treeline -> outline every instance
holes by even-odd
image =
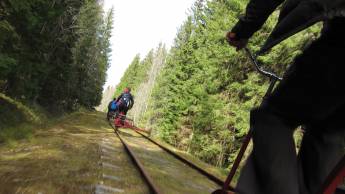
[[[130,87],[134,96],[135,103],[132,109],[128,115],[136,122],[142,121],[144,119],[143,116],[148,110],[148,103],[151,96],[154,85],[159,72],[164,65],[167,53],[165,45],[159,44],[157,48],[151,50],[142,60],[138,54],[135,56],[122,77],[120,83],[116,87],[114,98],[120,95],[125,87]]]
[[[114,97],[114,95],[116,88],[115,86],[107,86],[104,90],[102,95],[102,99],[100,104],[96,107],[96,110],[103,112],[107,111],[109,109],[107,108],[109,103]]]
[[[268,85],[267,80],[256,73],[252,64],[244,52],[237,52],[229,46],[225,39],[225,33],[235,25],[239,16],[245,9],[246,1],[240,0],[213,0],[209,1],[197,0],[191,9],[189,16],[180,28],[176,36],[174,45],[169,52],[165,64],[156,81],[146,112],[143,116],[141,122],[143,126],[152,130],[152,134],[179,148],[187,151],[207,162],[222,167],[229,167],[233,161],[239,148],[242,139],[248,130],[249,124],[249,112],[251,108],[258,105]],[[296,35],[273,49],[270,53],[258,59],[268,68],[282,75],[295,56],[314,38],[318,36],[319,26],[314,27]],[[261,31],[257,32],[250,41],[249,46],[253,52],[258,50],[274,26],[277,20],[277,14],[273,14],[266,23]]]
[[[95,0],[2,0],[0,4],[0,92],[26,104],[38,104],[51,111],[72,111],[81,106],[91,108],[99,104],[102,93],[102,87],[105,81],[106,71],[109,65],[110,45],[109,40],[111,35],[113,11],[104,14],[101,1]]]

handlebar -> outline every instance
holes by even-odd
[[[266,71],[264,70],[259,66],[257,61],[256,58],[246,46],[245,49],[244,47],[246,53],[247,53],[249,57],[252,61],[255,66],[256,70],[261,74],[271,79],[277,80],[281,81],[282,79],[282,78],[275,74],[271,72]]]

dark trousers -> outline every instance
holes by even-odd
[[[109,120],[111,116],[116,114],[116,109],[114,110],[112,109],[108,109],[107,116],[108,121]]]
[[[238,183],[237,188],[239,194],[315,194],[331,170],[345,153],[345,49],[345,45],[335,40],[340,37],[322,37],[315,41],[299,56],[295,60],[286,73],[283,80],[259,108],[252,110],[251,115],[251,130],[253,130],[253,150],[242,170]],[[293,131],[300,125],[305,125],[305,130],[300,151],[297,155],[293,138]]]
[[[125,115],[126,115],[128,111],[128,107],[124,104],[122,103],[118,105],[118,108],[119,112],[124,114]]]

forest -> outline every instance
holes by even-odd
[[[249,41],[246,49],[239,50],[229,45],[226,35],[243,15],[249,0],[194,0],[177,30],[172,44],[162,41],[145,53],[133,55],[130,64],[116,64],[124,55],[117,53],[117,45],[123,45],[120,50],[139,50],[143,40],[156,41],[140,31],[145,26],[156,39],[156,31],[166,35],[161,24],[150,27],[147,19],[143,22],[137,18],[149,12],[157,18],[167,15],[178,18],[178,12],[169,15],[164,12],[170,5],[159,9],[156,0],[150,11],[152,1],[136,1],[127,7],[120,3],[132,1],[98,0],[0,0],[0,193],[224,193],[228,193],[227,186],[233,186],[231,193],[254,193],[241,188],[248,188],[265,193],[317,193],[332,193],[344,180],[344,155],[339,163],[335,157],[341,157],[341,126],[338,122],[342,112],[341,92],[339,92],[337,76],[332,76],[338,69],[331,66],[341,60],[328,54],[339,55],[344,42],[333,39],[344,32],[332,34],[332,27],[340,30],[338,16],[344,16],[343,7],[344,0],[328,3],[324,1],[287,1],[282,15],[292,20],[284,20],[279,24],[302,24],[300,19],[312,22],[323,19],[326,24],[320,39],[321,22],[313,25],[281,42],[266,53],[255,57],[261,67],[282,77],[288,70],[291,77],[281,88],[286,101],[273,100],[274,104],[285,105],[293,99],[295,106],[287,106],[304,116],[287,114],[279,108],[263,107],[251,121],[255,149],[241,180],[237,183],[241,169],[253,148],[252,142],[242,158],[240,150],[243,140],[251,141],[248,135],[251,110],[260,105],[271,80],[258,73],[247,52],[257,53],[272,31],[278,20],[279,7]],[[122,71],[122,65],[129,65],[117,86],[107,84]],[[295,57],[301,54],[318,37],[319,42],[314,43],[293,68],[289,69]],[[116,34],[118,29],[125,29],[127,38],[121,34]],[[130,103],[129,87],[134,98],[134,106]],[[299,102],[299,98],[308,100],[308,107]],[[291,87],[298,97],[288,96]],[[304,124],[294,131],[288,131],[297,124]],[[125,21],[126,27],[114,22],[118,20]],[[114,104],[108,102],[122,94]],[[173,21],[161,19],[173,27]],[[178,7],[184,9],[183,5],[171,0]],[[120,18],[120,11],[130,14]],[[250,6],[267,6],[251,2]],[[252,9],[262,14],[267,13],[260,9]],[[338,101],[327,103],[335,96]],[[228,171],[235,165],[238,171]],[[225,178],[228,174],[232,179],[231,183]],[[241,156],[241,161],[235,159],[237,155]],[[112,35],[121,39],[113,39]],[[260,19],[248,14],[254,19]]]
[[[167,48],[162,42],[145,56],[136,55],[129,66],[115,90],[114,97],[120,94],[123,88],[127,86],[131,87],[135,97],[135,105],[129,114],[140,126],[149,129],[152,135],[213,165],[228,168],[233,161],[241,141],[248,129],[250,109],[259,104],[268,85],[268,80],[257,74],[251,62],[243,52],[238,52],[229,46],[225,39],[225,35],[237,21],[245,7],[247,1],[237,0],[197,0],[189,10],[188,16],[178,30],[172,48]],[[83,107],[91,110],[100,104],[111,52],[110,41],[114,10],[104,13],[101,0],[71,0],[61,1],[29,0],[25,1],[15,0],[0,1],[0,103],[2,107],[0,111],[2,124],[9,121],[18,122],[13,115],[8,114],[12,108],[22,109],[30,120],[38,120],[31,109],[39,109],[51,113],[73,112]],[[267,54],[258,58],[259,62],[266,68],[282,75],[295,56],[314,39],[319,35],[320,25],[315,25],[278,45]],[[277,21],[277,14],[273,14],[260,31],[256,33],[249,43],[250,49],[254,52],[258,50]]]
[[[244,52],[238,52],[229,46],[225,39],[225,34],[234,26],[245,7],[247,1],[239,0],[197,0],[189,11],[188,16],[179,29],[176,35],[173,47],[159,56],[162,45],[142,59],[137,55],[133,59],[116,90],[115,96],[119,94],[125,85],[131,87],[136,101],[140,100],[145,103],[135,104],[129,115],[142,127],[149,129],[152,135],[213,165],[225,168],[229,168],[233,162],[242,140],[249,128],[249,111],[260,103],[268,85],[268,80],[257,73],[248,57]],[[306,30],[281,43],[265,55],[258,57],[259,62],[267,69],[275,72],[282,76],[294,57],[314,39],[319,36],[320,23]],[[247,46],[254,52],[258,51],[277,21],[277,12],[270,17],[261,30],[256,33]],[[164,62],[160,65],[156,65],[157,56]],[[143,90],[148,90],[149,95],[142,95]],[[152,66],[157,66],[158,70],[153,73]],[[154,76],[154,83],[149,81]]]
[[[5,128],[0,133],[4,133],[9,126],[14,126],[25,120],[32,120],[30,114],[26,113],[42,112],[46,114],[59,115],[77,110],[81,107],[92,109],[101,102],[102,92],[106,77],[111,49],[109,39],[110,41],[113,19],[113,10],[104,13],[101,1],[95,0],[73,0],[61,1],[29,0],[25,1],[17,0],[5,0],[0,2],[0,116],[0,128]]]
[[[112,10],[105,14],[101,3],[96,0],[73,0],[61,1],[29,0],[25,1],[17,0],[6,0],[0,2],[0,92],[9,97],[29,105],[37,104],[52,112],[67,111],[72,111],[81,106],[91,108],[99,104],[102,96],[102,89],[106,76],[106,71],[109,65],[108,59],[111,51],[109,42],[112,26]]]

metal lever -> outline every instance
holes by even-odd
[[[255,66],[256,70],[261,74],[271,79],[273,79],[281,81],[282,79],[282,78],[271,72],[266,71],[264,70],[259,66],[255,56],[252,54],[250,50],[246,47],[247,48],[244,48],[246,53],[247,53],[249,57],[252,61]]]

